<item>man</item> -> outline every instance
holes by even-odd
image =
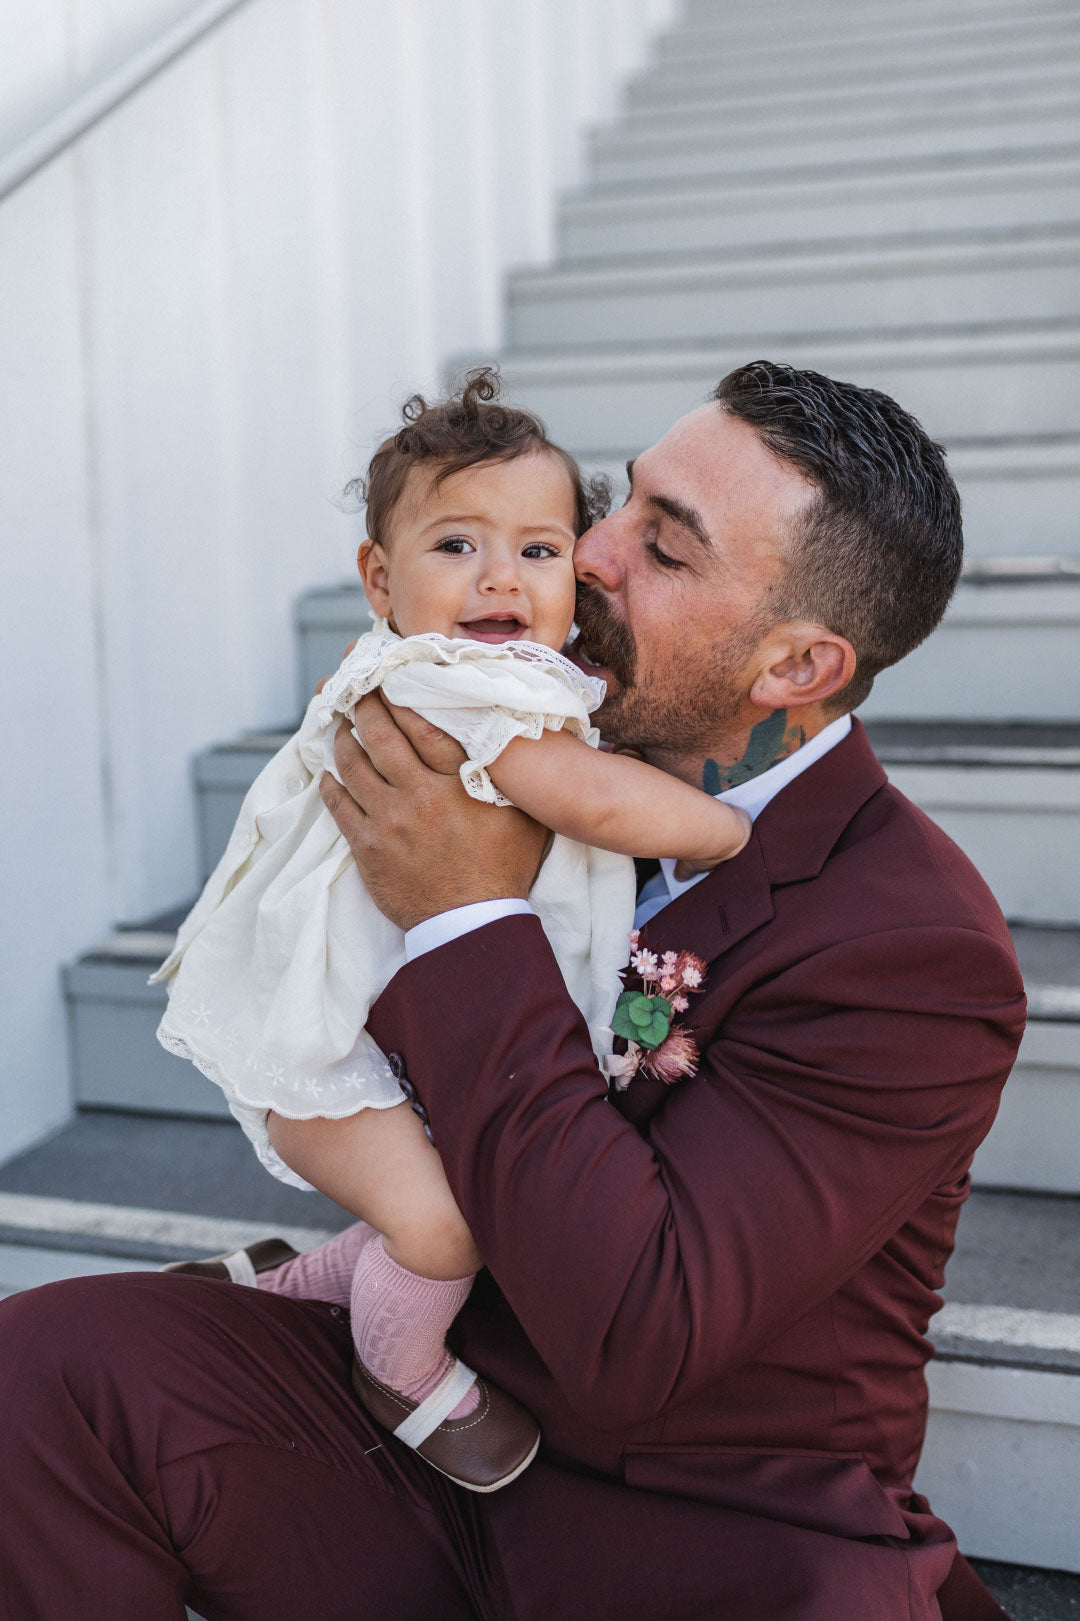
[[[542,1456],[514,1485],[490,1498],[461,1493],[368,1421],[349,1397],[350,1344],[339,1310],[197,1279],[88,1279],[14,1298],[0,1316],[0,1375],[12,1419],[3,1443],[0,1587],[11,1618],[181,1616],[184,1596],[208,1617],[348,1616],[900,1621],[999,1613],[960,1562],[950,1532],[910,1490],[925,1420],[925,1339],[976,1146],[989,1128],[1023,1025],[1022,987],[1001,913],[963,855],[888,784],[849,708],[938,622],[960,569],[959,503],[939,451],[894,403],[872,392],[762,362],[739,371],[633,464],[628,502],[579,541],[581,653],[610,679],[600,723],[607,737],[750,811],[755,835],[738,858],[701,879],[647,873],[638,914],[649,949],[696,952],[708,973],[682,1023],[702,1052],[697,1073],[671,1087],[638,1078],[611,1099],[547,944],[526,902],[544,834],[517,813],[465,800],[446,738],[372,697],[356,714],[362,750],[343,726],[324,795],[383,911],[410,932],[410,960],[375,1004],[368,1025],[423,1107],[452,1187],[490,1269],[455,1326],[455,1350],[536,1412],[546,1437]]]

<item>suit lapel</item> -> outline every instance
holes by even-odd
[[[710,965],[774,917],[773,887],[816,876],[857,810],[888,781],[857,719],[849,735],[781,791],[759,816],[747,848],[660,910],[641,930],[641,943],[653,952],[690,950]],[[625,1117],[639,1126],[653,1114],[668,1090],[660,1081],[634,1080],[625,1092],[612,1094],[612,1099]]]

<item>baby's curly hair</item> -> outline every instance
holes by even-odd
[[[580,534],[606,514],[610,503],[610,485],[601,474],[585,478],[573,456],[549,439],[545,426],[536,415],[500,402],[501,378],[496,367],[482,366],[469,370],[457,391],[444,401],[432,403],[415,393],[402,408],[403,427],[380,444],[371,459],[366,477],[351,480],[345,493],[366,503],[368,537],[385,548],[389,540],[393,514],[401,499],[411,468],[428,463],[433,469],[435,487],[454,474],[482,462],[508,460],[537,451],[547,451],[561,460],[570,478],[575,498],[576,534]]]

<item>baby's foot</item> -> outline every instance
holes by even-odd
[[[536,1455],[540,1432],[533,1418],[511,1398],[479,1378],[451,1355],[445,1345],[445,1335],[469,1293],[473,1279],[431,1279],[406,1270],[387,1254],[381,1236],[366,1245],[354,1272],[351,1307],[355,1358],[353,1386],[371,1415],[443,1473],[471,1490],[492,1491],[514,1479]]]
[[[466,1489],[481,1493],[495,1492],[518,1477],[535,1458],[540,1442],[540,1429],[534,1418],[515,1400],[455,1358],[447,1376],[423,1402],[416,1402],[377,1380],[357,1357],[351,1375],[354,1390],[368,1413],[398,1439],[413,1447],[432,1467]],[[460,1410],[463,1394],[475,1396],[473,1409],[466,1417],[450,1418],[446,1412]]]

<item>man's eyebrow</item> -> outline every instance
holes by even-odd
[[[672,497],[661,494],[655,494],[647,497],[651,504],[657,507],[689,534],[708,553],[713,553],[713,545],[700,515],[696,509]]]
[[[645,497],[652,505],[656,506],[689,534],[705,550],[711,553],[714,548],[702,518],[695,508],[672,497],[660,494]],[[626,473],[632,489],[633,473],[637,458],[626,461]]]

